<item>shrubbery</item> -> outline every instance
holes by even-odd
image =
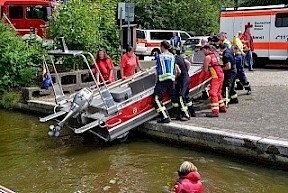
[[[108,55],[112,58],[115,63],[119,63],[119,53],[118,49],[119,45],[119,32],[115,23],[115,13],[117,4],[117,0],[99,0],[93,1],[85,0],[87,1],[77,0],[69,0],[66,5],[61,5],[57,7],[55,17],[50,21],[49,32],[57,43],[60,37],[64,37],[67,45],[68,49],[73,50],[86,50],[91,52],[95,55],[97,50],[102,47],[106,48]]]
[[[175,29],[189,31],[194,31],[198,35],[210,34],[208,32],[212,30],[219,31],[219,22],[220,8],[224,3],[228,6],[233,6],[233,1],[211,0],[168,0],[164,1],[160,0],[134,0],[135,4],[135,21],[141,28],[148,29]],[[130,2],[130,0],[126,0],[126,2]]]
[[[41,69],[42,63],[42,57],[43,51],[42,47],[38,43],[30,44],[27,43],[22,40],[21,37],[16,36],[16,32],[15,32],[6,24],[0,20],[0,96],[5,91],[9,91],[9,90],[23,86],[30,86],[36,83],[37,77],[37,72]]]

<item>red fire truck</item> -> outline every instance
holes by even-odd
[[[47,23],[49,19],[53,14],[54,7],[58,4],[56,2],[43,0],[0,0],[0,7],[1,5],[0,14],[0,19],[5,18],[6,22],[7,22],[22,36],[29,33],[31,29],[35,29],[38,36],[42,37],[42,38],[46,36]]]

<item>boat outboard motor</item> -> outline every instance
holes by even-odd
[[[50,130],[48,133],[50,136],[59,136],[60,133],[59,132],[66,122],[72,117],[81,111],[87,108],[91,104],[93,97],[93,91],[92,91],[88,88],[83,88],[75,95],[69,111],[63,120],[56,125],[51,125],[49,126]]]

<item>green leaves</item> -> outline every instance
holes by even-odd
[[[194,31],[198,35],[202,35],[209,34],[210,30],[219,31],[219,20],[220,8],[223,1],[221,0],[168,0],[164,1],[160,0],[134,0],[135,6],[135,21],[138,25],[145,29],[175,29],[189,31]],[[232,5],[232,1],[228,3]]]
[[[16,36],[16,32],[12,31],[10,27],[1,20],[0,21],[0,94],[4,93],[3,92],[13,88],[23,86],[27,86],[34,83],[37,78],[36,74],[42,65],[42,61],[41,57],[43,52],[41,45],[36,43],[31,45],[23,41],[21,37]]]
[[[115,23],[115,13],[117,2],[116,0],[98,0],[92,1],[88,0],[84,1],[80,0],[69,0],[66,5],[60,5],[56,10],[56,16],[50,21],[49,28],[50,33],[56,42],[58,41],[59,37],[65,37],[65,40],[69,49],[74,50],[86,50],[92,52],[94,55],[99,48],[103,47],[107,50],[107,54],[112,57],[113,61],[118,64],[119,58],[119,54],[118,50],[119,42],[119,32]]]

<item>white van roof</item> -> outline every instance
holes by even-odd
[[[261,6],[257,6],[245,7],[229,8],[223,8],[221,9],[222,13],[224,11],[239,11],[243,10],[241,11],[246,10],[259,10],[272,9],[276,9],[287,8],[287,5],[283,4],[279,4],[281,5],[275,5]]]

